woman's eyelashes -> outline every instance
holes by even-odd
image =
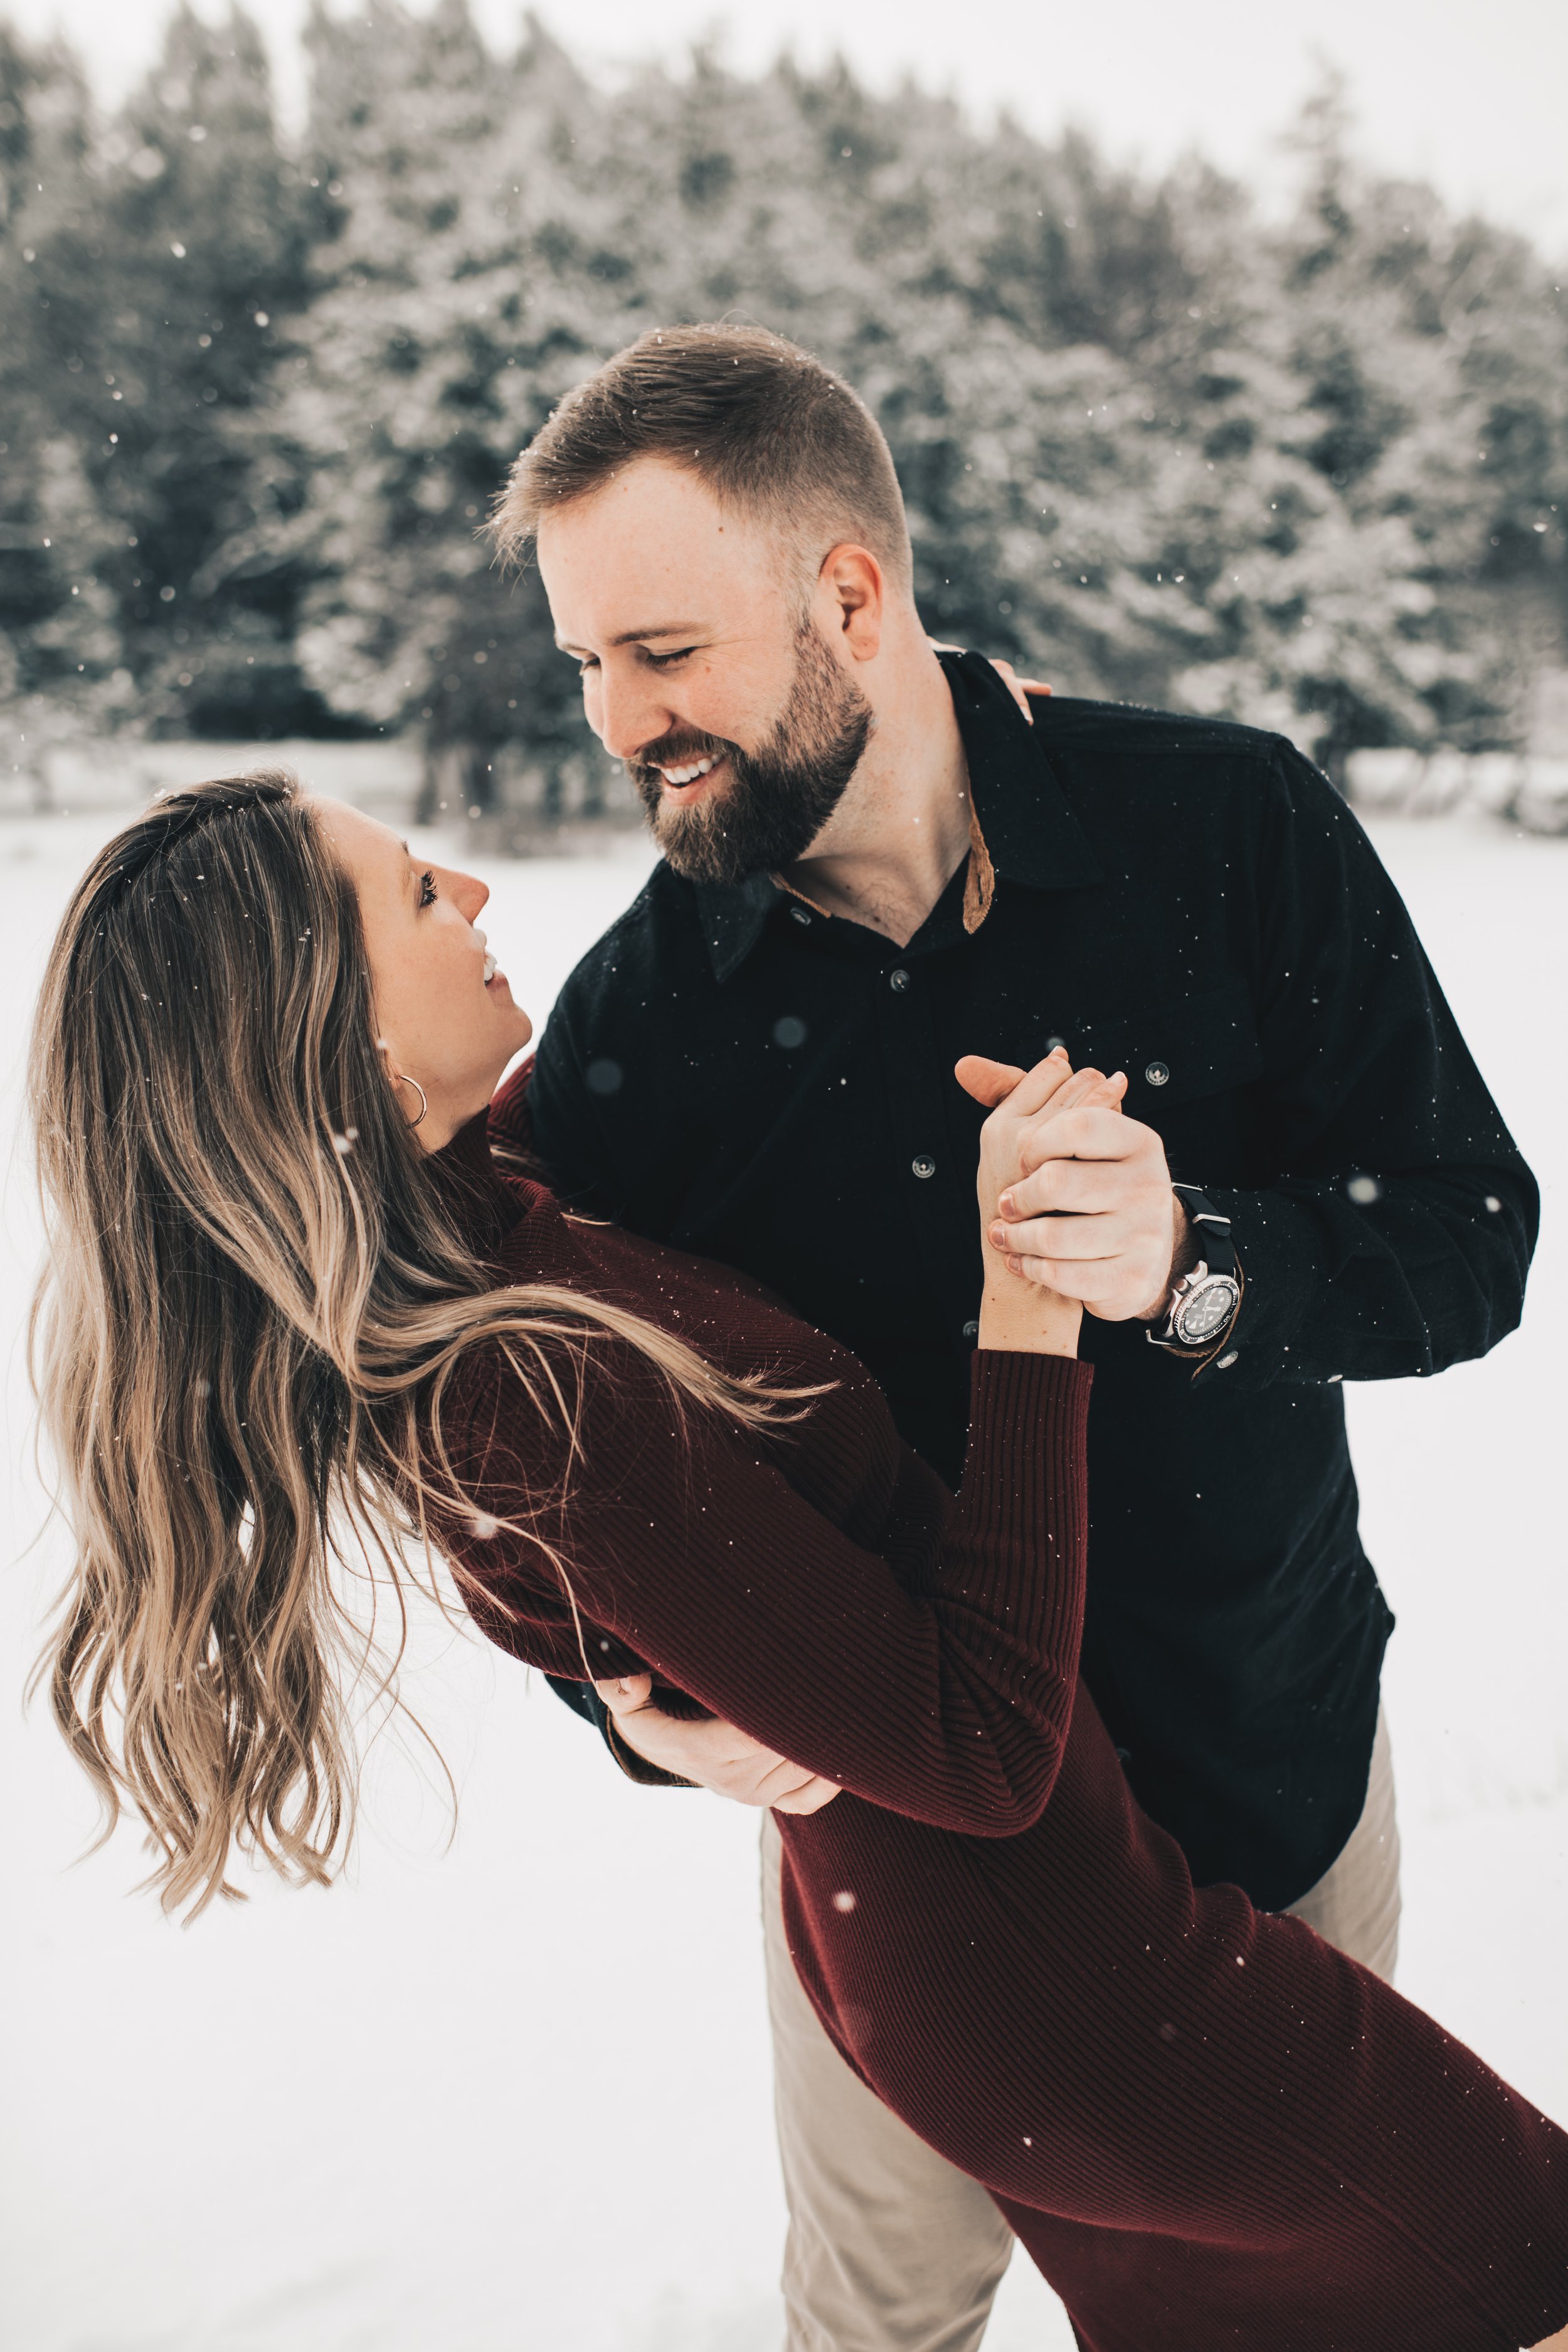
[[[437,894],[433,872],[426,870],[419,877],[419,888],[418,906],[422,909],[435,903]]]

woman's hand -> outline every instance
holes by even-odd
[[[982,1130],[977,1185],[984,1276],[980,1327],[981,1346],[1065,1354],[1076,1353],[1082,1307],[1040,1284],[1022,1281],[1007,1251],[997,1246],[992,1236],[998,1224],[1000,1196],[1034,1163],[1028,1155],[1042,1125],[1084,1106],[1116,1110],[1125,1089],[1124,1076],[1108,1080],[1095,1069],[1074,1073],[1064,1048],[1058,1048],[1029,1072],[977,1056],[964,1056],[955,1067],[959,1082],[977,1099],[993,1107]]]

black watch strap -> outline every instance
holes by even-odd
[[[1235,1276],[1236,1256],[1231,1236],[1231,1223],[1197,1186],[1174,1182],[1172,1188],[1184,1208],[1203,1247],[1200,1254],[1213,1273]]]
[[[1201,1368],[1225,1342],[1241,1305],[1242,1279],[1231,1235],[1230,1221],[1197,1187],[1176,1183],[1172,1188],[1192,1223],[1196,1255],[1192,1269],[1175,1279],[1160,1318],[1146,1335],[1151,1345],[1195,1362]],[[1234,1362],[1232,1353],[1222,1360]]]

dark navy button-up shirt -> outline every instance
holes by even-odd
[[[1247,1290],[1237,1325],[1200,1371],[1149,1345],[1143,1327],[1085,1321],[1083,1349],[1098,1367],[1090,1428],[1091,1543],[1083,1671],[1142,1804],[1183,1843],[1199,1883],[1235,1880],[1268,1908],[1296,1900],[1332,1863],[1363,1803],[1389,1613],[1360,1543],[1342,1382],[1431,1373],[1487,1350],[1519,1320],[1539,1195],[1468,1051],[1397,895],[1350,809],[1289,741],[1237,725],[1064,698],[1036,701],[1031,729],[982,659],[944,656],[994,888],[983,921],[966,929],[962,869],[908,945],[805,907],[765,876],[734,887],[693,887],[664,866],[574,972],[546,1028],[530,1089],[535,1145],[562,1190],[637,1230],[743,1268],[858,1353],[881,1383],[906,1439],[957,1482],[982,1270],[974,1181],[981,1111],[955,1083],[953,1062],[972,1050],[1027,1066],[1061,1038],[1076,1061],[1129,1073],[1126,1111],[1162,1134],[1174,1179],[1199,1185],[1230,1218]]]

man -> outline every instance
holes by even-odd
[[[581,662],[588,719],[640,787],[667,862],[570,980],[543,1037],[531,1094],[535,1143],[565,1190],[638,1230],[745,1268],[857,1351],[882,1382],[906,1437],[956,1484],[981,1276],[972,1213],[980,1105],[955,1080],[958,1058],[982,1097],[1061,1039],[1077,1060],[1128,1074],[1125,1110],[1073,1113],[1009,1204],[1005,1238],[1020,1275],[1083,1300],[1097,1378],[1090,1441],[1092,1535],[1083,1669],[1142,1803],[1182,1842],[1199,1883],[1236,1880],[1264,1907],[1293,1909],[1371,1967],[1392,1973],[1397,1927],[1397,1837],[1377,1681],[1391,1619],[1358,1540],[1342,1381],[1429,1373],[1485,1350],[1517,1322],[1537,1217],[1537,1192],[1466,1050],[1396,895],[1349,811],[1287,741],[1232,725],[1037,696],[1024,716],[985,662],[931,651],[914,607],[904,509],[882,436],[848,388],[795,348],[752,330],[701,328],[646,336],[578,390],[520,460],[497,524],[508,553],[533,542],[563,646]],[[979,2341],[1010,2242],[994,2206],[882,2109],[834,2053],[794,1977],[778,1921],[776,1836],[764,1853],[781,2142],[792,2217],[785,2294],[797,2352],[965,2352]],[[727,1727],[660,1716],[642,1683],[573,1693],[636,1778],[697,1780],[748,1802],[811,1811],[836,1792]]]

